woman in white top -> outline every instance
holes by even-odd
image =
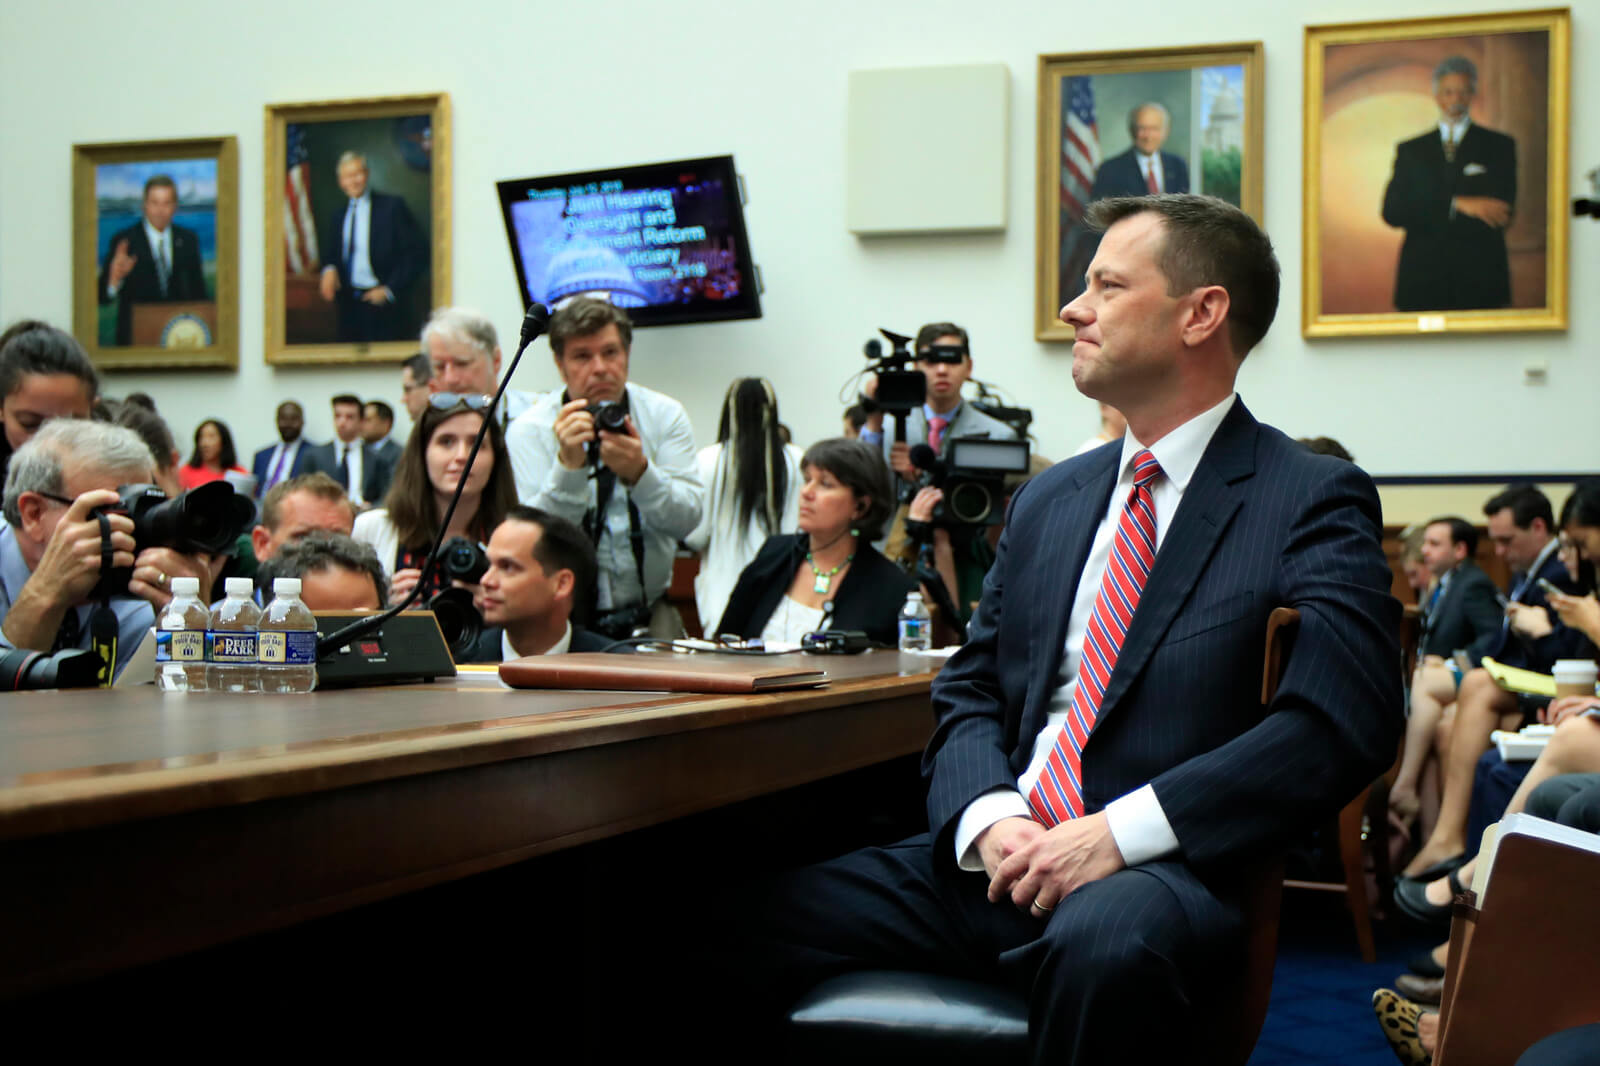
[[[701,523],[684,539],[688,546],[701,554],[700,570],[695,580],[696,607],[702,627],[712,627],[722,615],[739,576],[769,537],[797,527],[801,449],[781,442],[777,400],[770,383],[760,378],[735,379],[725,397],[716,444],[699,451],[697,458],[701,483],[708,488]]]
[[[384,508],[365,512],[355,519],[353,539],[373,546],[388,577],[390,602],[398,602],[415,587],[449,502],[463,476],[468,482],[441,544],[459,535],[481,546],[516,502],[511,466],[497,419],[488,419],[489,431],[469,473],[466,462],[474,439],[483,425],[490,396],[439,393],[431,396],[399,458]],[[436,566],[423,598],[430,598],[451,584],[442,566]]]

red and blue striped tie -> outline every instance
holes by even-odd
[[[1121,647],[1156,556],[1156,520],[1151,482],[1162,471],[1149,450],[1141,450],[1134,458],[1134,482],[1117,529],[1110,556],[1085,633],[1077,682],[1069,714],[1027,800],[1036,820],[1047,827],[1084,814],[1081,754],[1092,730]]]

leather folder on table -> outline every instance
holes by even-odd
[[[597,652],[525,657],[500,664],[500,679],[514,688],[584,689],[622,691],[660,691],[706,693],[748,693],[819,686],[827,680],[824,670],[777,664],[770,657],[657,654],[621,655]]]

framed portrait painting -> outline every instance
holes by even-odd
[[[110,369],[236,367],[238,359],[237,236],[237,145],[234,137],[76,145],[73,150],[74,332],[97,366]]]
[[[1099,235],[1085,223],[1085,212],[1094,200],[1155,192],[1193,192],[1221,197],[1260,220],[1262,200],[1262,43],[1245,43],[1064,55],[1041,55],[1039,61],[1036,338],[1042,341],[1071,341],[1075,331],[1057,318],[1061,308],[1084,290],[1084,274],[1099,244]]]
[[[1565,184],[1567,179],[1570,15],[1566,8],[1523,12],[1310,27],[1306,28],[1302,331],[1307,337],[1476,331],[1563,330],[1568,320]]]
[[[451,149],[448,96],[441,94],[268,106],[265,137],[265,359],[274,364],[393,363],[417,352],[419,331],[432,308],[450,303]]]

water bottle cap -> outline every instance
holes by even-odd
[[[908,594],[908,601],[922,602],[922,594],[918,591],[913,591]]]
[[[254,581],[248,577],[228,577],[225,582],[225,592],[229,597],[240,596],[249,598],[254,596]]]
[[[273,590],[275,596],[287,596],[300,597],[302,585],[300,578],[279,577],[274,579]]]
[[[173,595],[180,596],[197,597],[199,593],[199,582],[197,577],[173,577],[170,582]]]

